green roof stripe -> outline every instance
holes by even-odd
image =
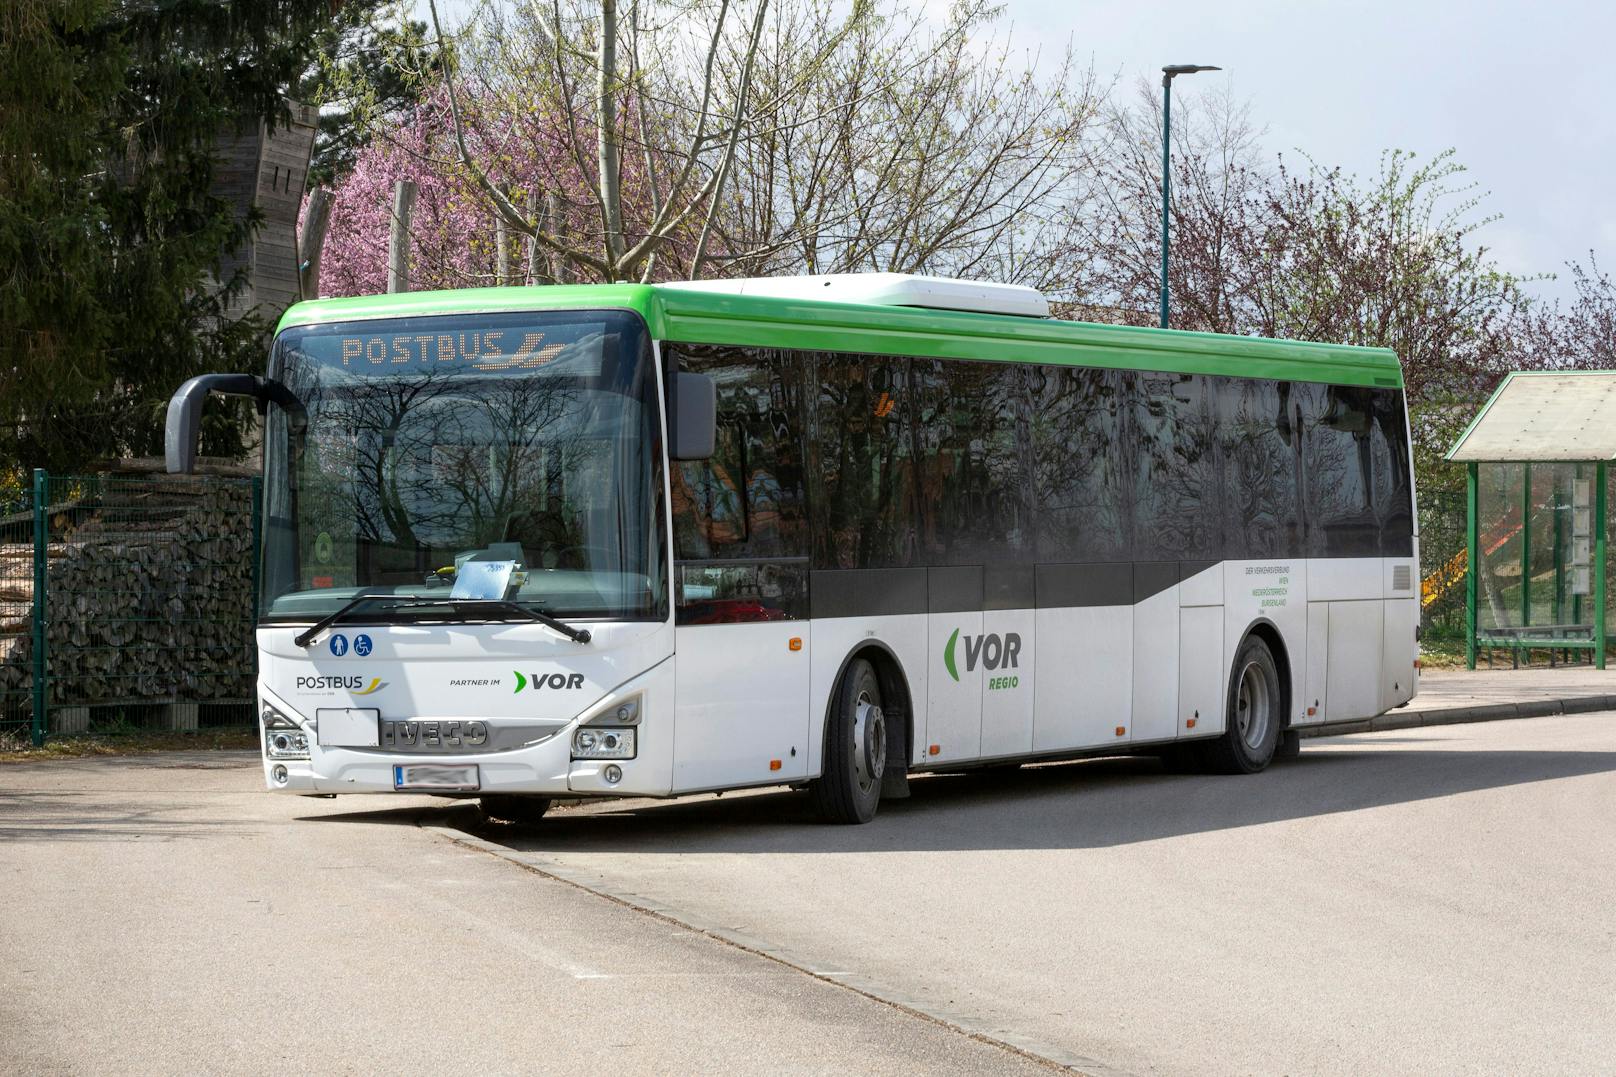
[[[1401,368],[1394,353],[1383,349],[960,312],[724,294],[645,285],[584,285],[407,293],[315,301],[295,305],[282,317],[280,328],[362,319],[519,310],[614,308],[638,311],[657,340],[996,361],[1012,361],[1256,377],[1361,385],[1402,386]]]

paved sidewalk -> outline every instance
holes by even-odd
[[[1303,732],[1304,737],[1494,720],[1537,717],[1555,714],[1616,710],[1616,669],[1598,670],[1586,665],[1549,668],[1428,671],[1421,674],[1418,693],[1408,706],[1366,721]]]

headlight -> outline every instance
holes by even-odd
[[[306,759],[310,758],[308,735],[292,719],[266,703],[262,710],[261,717],[264,728],[264,741],[268,756],[273,759]]]
[[[573,736],[572,753],[574,758],[585,759],[630,759],[636,756],[636,731],[632,729],[590,728],[585,727],[577,730]]]

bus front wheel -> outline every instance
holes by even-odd
[[[1283,732],[1284,708],[1278,666],[1267,643],[1256,635],[1245,640],[1236,656],[1231,676],[1224,735],[1206,744],[1206,760],[1212,769],[1225,773],[1256,773],[1266,768],[1273,759]]]
[[[869,822],[874,816],[881,794],[882,780],[887,763],[887,736],[879,679],[872,663],[858,658],[848,665],[839,684],[827,722],[823,774],[809,783],[809,794],[816,814],[824,821],[848,824]]]
[[[551,803],[551,798],[536,796],[507,794],[503,795],[485,795],[479,798],[479,806],[484,821],[489,821],[520,824],[535,824],[547,813]]]

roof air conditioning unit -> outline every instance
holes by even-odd
[[[664,287],[732,294],[890,306],[895,306],[1045,318],[1049,316],[1048,302],[1038,290],[1025,286],[892,273],[855,274],[669,282]]]

